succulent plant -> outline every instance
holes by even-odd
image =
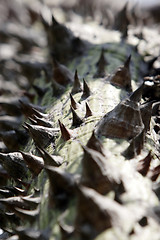
[[[120,36],[113,30],[103,30],[106,41],[109,34],[113,34],[113,39],[118,37],[118,41],[95,44],[88,35],[87,42],[64,24],[59,23],[46,6],[40,4],[41,14],[32,10],[27,3],[22,6],[28,12],[31,23],[35,20],[45,39],[42,45],[38,37],[28,37],[24,34],[22,38],[13,31],[0,29],[0,35],[8,39],[8,32],[21,46],[21,52],[28,56],[23,56],[19,50],[15,50],[15,58],[4,61],[4,68],[2,72],[2,79],[7,77],[17,79],[17,96],[12,98],[16,91],[0,89],[2,96],[0,102],[0,140],[2,144],[0,155],[0,219],[0,227],[6,235],[5,239],[32,239],[81,240],[124,239],[129,240],[144,239],[147,234],[149,239],[159,240],[159,206],[160,202],[159,183],[160,168],[159,161],[160,138],[159,140],[160,124],[159,116],[160,78],[158,74],[147,76],[151,68],[151,63],[145,61],[144,56],[128,39],[135,39],[133,28],[129,29],[128,5],[126,4],[115,20],[113,28],[121,32]],[[31,59],[35,57],[37,51],[40,61]],[[31,30],[37,31],[37,27],[30,25]],[[7,43],[15,45],[14,40]],[[48,14],[48,20],[45,15],[45,10]],[[22,93],[25,89],[25,98]],[[39,56],[43,56],[43,61]],[[25,25],[29,26],[30,22]]]

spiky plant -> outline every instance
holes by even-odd
[[[0,116],[1,141],[7,146],[2,146],[0,157],[0,196],[0,226],[4,233],[5,239],[61,239],[80,240],[94,239],[98,240],[109,239],[135,240],[139,239],[159,239],[159,176],[160,172],[159,157],[159,102],[159,75],[151,76],[143,78],[148,69],[149,63],[144,62],[143,56],[139,54],[136,47],[131,45],[126,39],[128,24],[124,25],[122,30],[122,40],[98,44],[94,44],[76,37],[71,31],[53,17],[47,22],[42,14],[41,18],[47,39],[47,58],[45,63],[33,62],[14,59],[13,63],[21,66],[20,77],[22,73],[27,77],[30,91],[21,97],[20,101],[15,100],[8,102],[2,98],[0,105],[7,116]],[[110,34],[117,37],[117,33],[104,30],[105,38]],[[30,85],[34,77],[34,82],[32,90]],[[33,89],[37,95],[34,96]],[[34,102],[30,102],[34,98]]]

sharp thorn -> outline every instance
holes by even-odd
[[[37,145],[36,149],[37,148],[41,155],[44,161],[45,166],[48,165],[46,166],[60,167],[58,166],[62,165],[63,161],[63,158],[61,156],[53,155],[49,154],[45,149],[41,148],[40,149]]]
[[[136,102],[140,102],[141,98],[142,98],[142,94],[144,86],[144,84],[143,84],[133,92],[130,96],[130,98],[129,96],[130,101]]]
[[[91,93],[88,85],[84,79],[83,80],[83,93],[81,98],[84,99],[88,98],[89,97]]]
[[[72,107],[71,105],[71,109],[73,117],[72,126],[77,127],[79,127],[83,122],[81,118],[80,118]]]
[[[72,138],[71,137],[71,136],[69,132],[65,126],[64,127],[64,123],[63,125],[60,120],[58,120],[60,128],[61,133],[61,137],[62,137],[64,141],[66,141]]]
[[[93,115],[91,110],[87,102],[86,103],[86,111],[85,118],[87,118]]]
[[[79,81],[77,70],[75,72],[73,86],[71,93],[74,94],[82,91],[81,84],[80,83],[80,79]]]
[[[78,104],[74,99],[71,93],[70,95],[71,105],[74,110],[76,110],[78,106]]]
[[[22,151],[18,151],[22,154],[23,158],[27,165],[29,169],[33,174],[35,176],[37,176],[42,170],[44,166],[44,163],[42,158],[34,155],[30,153],[26,153]]]

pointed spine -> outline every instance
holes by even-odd
[[[113,26],[115,30],[119,30],[122,34],[122,39],[125,39],[126,38],[128,34],[128,30],[129,20],[127,13],[128,2],[126,2],[126,3],[122,9],[120,10],[115,19],[115,21],[114,26]]]
[[[152,114],[152,104],[155,102],[153,101],[151,102],[149,102],[144,104],[140,106],[141,115],[142,119],[143,122],[145,127],[145,131],[149,131],[150,129],[150,122]]]
[[[30,209],[35,210],[33,209],[37,209],[41,201],[41,197],[32,197],[24,196],[23,198],[22,196],[22,200],[25,201],[23,202],[30,206]]]
[[[13,197],[9,197],[4,199],[5,198],[1,199],[0,198],[0,203],[1,203],[6,206],[7,209],[12,211],[15,207],[17,207],[29,209],[29,205],[24,203],[24,202],[21,197],[17,196],[15,197],[14,195]]]
[[[159,176],[160,174],[160,165],[157,166],[151,170],[150,171],[148,175],[153,182],[155,182]]]
[[[150,150],[146,157],[138,162],[137,170],[141,175],[146,176],[149,170],[151,161],[152,159],[152,155]]]
[[[141,133],[144,129],[144,125],[142,121],[139,104],[137,101],[140,101],[141,97],[141,90],[143,89],[139,88],[141,89],[136,90],[130,97],[123,100],[112,110],[104,115],[105,116],[101,119],[97,125],[96,133],[98,136],[102,135],[111,138],[115,138],[132,139]]]
[[[63,161],[63,158],[59,156],[49,154],[45,149],[37,147],[38,150],[43,158],[45,166],[48,165],[46,166],[60,167],[58,166],[62,165]]]
[[[88,141],[86,147],[87,145],[87,147],[99,152],[100,153],[104,156],[105,156],[102,143],[101,143],[97,137],[96,136],[94,130],[89,140]]]
[[[143,149],[144,145],[145,137],[145,131],[143,130],[142,132],[132,139],[129,146],[123,153],[123,154],[127,159],[131,159],[135,157],[140,154],[142,149]]]
[[[46,119],[37,117],[36,115],[33,115],[35,121],[37,125],[44,126],[44,127],[53,128],[52,122]]]
[[[83,80],[83,93],[81,98],[84,99],[88,98],[91,94],[91,92],[88,85],[84,79]]]
[[[82,90],[79,78],[78,79],[78,74],[77,69],[75,72],[73,86],[71,93],[74,94],[75,94],[82,91]]]
[[[131,53],[125,62],[124,64],[124,68],[125,66],[129,71],[129,68],[131,60]]]
[[[67,225],[63,223],[59,223],[60,230],[62,238],[62,240],[68,239],[69,238],[73,236],[74,232],[74,227],[72,226]]]
[[[78,116],[74,109],[71,107],[72,115],[73,117],[72,126],[77,127],[78,127],[83,123],[82,119]]]
[[[74,77],[72,73],[67,67],[61,64],[53,57],[53,77],[54,81],[55,81],[59,84],[63,86],[65,85],[73,82]]]
[[[50,116],[46,113],[43,113],[37,109],[33,107],[32,111],[33,109],[33,118],[34,116],[34,115],[40,118],[48,119],[49,117]]]
[[[30,104],[28,104],[20,100],[19,99],[21,109],[24,115],[26,115],[28,117],[33,117],[33,115],[35,115],[40,118],[48,118],[48,114],[46,114],[41,111],[37,109],[33,106]]]
[[[60,24],[58,22],[53,15],[52,13],[52,22],[53,26],[58,26]]]
[[[85,118],[87,118],[93,115],[91,110],[87,102],[86,103],[86,111]]]
[[[74,195],[75,181],[70,173],[66,172],[63,170],[55,167],[47,166],[45,168],[48,175],[50,184],[49,197],[49,204],[52,205],[52,206],[56,204],[58,207],[62,208],[66,207],[66,204],[68,204],[68,200]]]
[[[36,220],[39,214],[39,210],[40,212],[39,208],[38,208],[34,210],[26,210],[22,208],[15,207],[14,210],[15,214],[20,217],[20,218],[33,224]]]
[[[44,166],[44,162],[43,162],[42,158],[29,153],[27,153],[20,151],[20,152],[22,155],[24,160],[28,166],[28,167],[33,174],[35,176],[39,175],[39,174],[42,170]]]
[[[114,85],[124,89],[130,92],[132,91],[131,81],[131,77],[129,65],[130,65],[131,55],[127,58],[127,59],[123,66],[120,66],[113,75],[110,80],[110,82]]]
[[[65,124],[62,124],[60,120],[58,120],[60,128],[61,133],[61,137],[62,137],[64,141],[69,141],[67,140],[71,139],[71,135],[67,129],[64,125]]]
[[[81,237],[81,239],[88,239],[92,236],[93,239],[101,232],[107,229],[112,227],[112,222],[110,214],[105,210],[104,204],[100,204],[99,199],[99,194],[102,198],[102,196],[92,189],[83,186],[79,186],[77,189],[77,195],[78,201],[77,206],[76,225],[75,223],[76,230],[78,230]],[[86,232],[83,228],[83,223],[87,223],[89,227],[89,231]],[[92,212],[94,208],[94,215]]]
[[[140,102],[141,98],[142,98],[142,94],[144,86],[143,84],[133,92],[130,96],[130,98],[129,96],[130,101],[136,102]]]
[[[22,196],[26,194],[26,191],[22,189],[17,187],[11,187],[13,186],[9,187],[6,187],[6,189],[7,189],[14,195],[19,196],[17,195]]]
[[[104,49],[102,48],[99,60],[98,61],[96,64],[97,68],[97,72],[95,73],[94,78],[102,77],[102,78],[106,75],[105,70],[105,66],[108,64],[106,59],[105,58],[104,53]]]
[[[85,146],[81,146],[83,147],[84,155],[82,161],[83,170],[82,173],[81,183],[86,186],[94,189],[98,192],[102,194],[102,195],[108,193],[111,189],[117,191],[120,195],[120,190],[124,189],[119,175],[117,178],[114,178],[114,174],[112,175],[113,174],[106,169],[111,167],[111,165],[107,165],[107,157],[96,151],[89,148]],[[116,171],[116,170],[112,168],[112,171]]]
[[[37,121],[33,119],[30,117],[28,117],[28,118],[32,125],[37,125]]]
[[[78,106],[78,104],[74,99],[71,93],[70,95],[71,105],[74,110],[76,110]]]
[[[52,80],[52,85],[53,95],[54,97],[58,97],[62,95],[65,91],[65,87],[61,85],[54,80]]]
[[[28,123],[25,123],[25,124],[28,129],[30,134],[34,141],[37,146],[41,147],[45,147],[51,143],[52,142],[54,142],[54,140],[58,133],[58,129],[50,128],[37,125],[32,125]]]

